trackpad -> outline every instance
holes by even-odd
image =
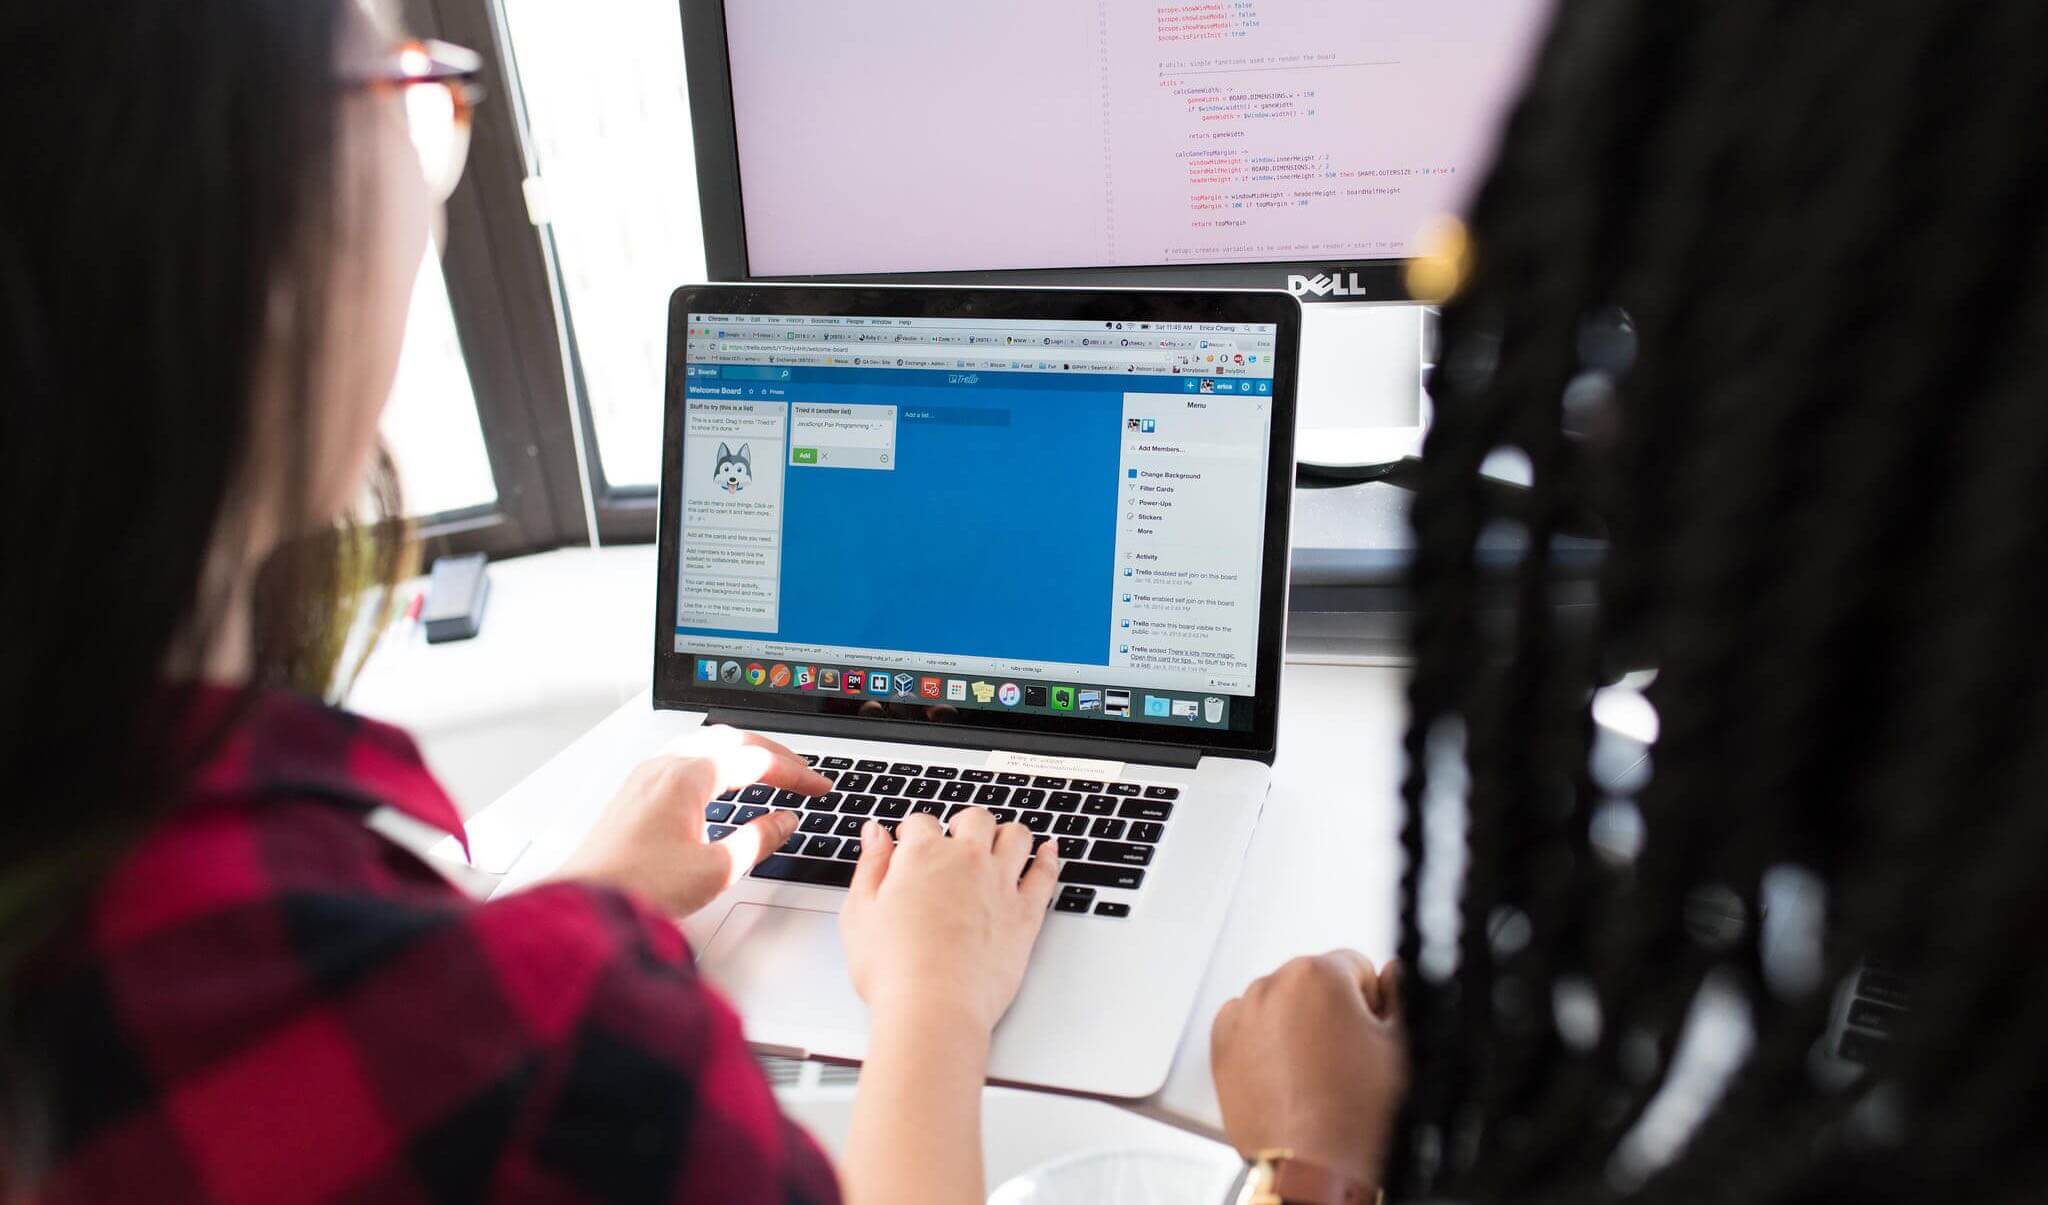
[[[741,903],[731,910],[698,962],[704,973],[729,999],[745,1021],[748,1040],[768,1045],[808,1049],[838,1047],[848,1039],[858,1041],[866,1028],[866,1009],[851,986],[836,913]]]

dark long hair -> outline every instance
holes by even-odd
[[[1470,221],[1471,271],[1444,315],[1435,422],[1414,517],[1419,549],[1402,937],[1414,1072],[1392,1162],[1390,1199],[1729,1202],[2032,1199],[2048,1175],[2039,1126],[2048,1089],[2048,1035],[2028,1018],[2048,992],[2042,871],[2048,840],[2048,304],[2048,7],[2031,0],[1946,4],[1566,0]],[[1904,975],[1915,995],[1901,1034],[1862,1075],[1830,1058],[1822,1037],[1845,976],[1875,960]],[[1583,639],[1557,621],[1550,547],[1562,515],[1600,513],[1609,537],[1596,633]],[[1512,624],[1481,622],[1474,540],[1491,523],[1524,524],[1535,550],[1516,571]],[[1477,473],[1489,456],[1527,462],[1535,482],[1526,512],[1498,514]],[[1640,765],[1593,714],[1654,741]]]
[[[259,685],[320,686],[333,665],[336,586],[370,566],[390,570],[394,554],[334,528],[306,494],[319,453],[315,415],[330,300],[350,266],[336,262],[347,191],[361,183],[340,170],[339,48],[360,17],[349,0],[129,0],[73,4],[12,2],[0,7],[0,113],[0,481],[0,634],[0,799],[0,1001],[18,958],[174,796],[202,747],[166,692],[166,675],[196,665],[219,631],[235,573],[208,573],[210,550],[237,547],[250,529],[290,536],[261,572],[253,644]],[[275,425],[287,494],[262,518],[237,493],[257,438],[259,397],[278,391]]]

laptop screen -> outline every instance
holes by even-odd
[[[1088,321],[690,312],[681,315],[681,457],[672,639],[696,690],[886,703],[893,713],[981,712],[1191,729],[1191,737],[1252,729],[1281,329],[1261,323]]]

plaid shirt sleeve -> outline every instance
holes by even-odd
[[[302,782],[282,798],[275,782],[249,796],[218,793],[146,841],[113,876],[26,1010],[40,1044],[54,1149],[39,1191],[44,1201],[373,1202],[593,1202],[826,1205],[840,1196],[824,1154],[780,1112],[729,1008],[699,980],[678,928],[618,892],[560,883],[477,906],[457,894],[415,858],[370,833],[340,792]],[[389,803],[388,789],[361,802]]]

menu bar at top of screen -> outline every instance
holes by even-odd
[[[978,322],[971,325],[941,323],[876,330],[823,325],[767,324],[758,319],[705,314],[690,316],[688,355],[692,376],[712,375],[722,365],[1131,374],[1273,378],[1277,337],[1271,326],[1250,325],[1222,330],[1189,329],[1223,324],[1122,324]]]
[[[1234,334],[1275,336],[1277,327],[1268,323],[1221,323],[1028,319],[956,319],[929,317],[898,317],[690,313],[691,324],[720,323],[775,328],[810,328],[840,330],[851,328],[979,330],[1028,334],[1067,331],[1088,331]]]

